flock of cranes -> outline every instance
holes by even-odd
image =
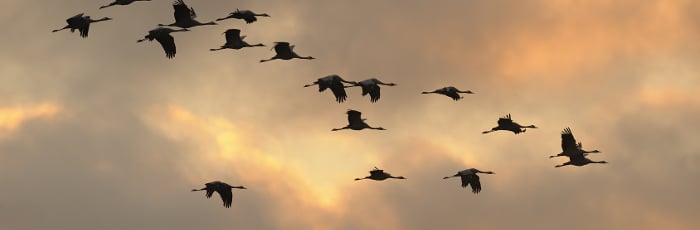
[[[176,0],[173,4],[175,22],[168,24],[160,24],[137,42],[150,41],[155,40],[161,44],[167,58],[174,58],[176,53],[176,45],[171,33],[190,31],[189,28],[208,25],[217,25],[216,21],[202,22],[195,20],[197,15],[192,7],[187,6],[183,0]],[[330,88],[337,103],[344,103],[348,98],[345,88],[358,87],[362,89],[362,96],[370,95],[370,103],[376,103],[380,98],[381,85],[386,86],[396,86],[396,83],[385,83],[376,78],[371,78],[357,82],[346,80],[335,74],[316,79],[318,80],[303,86],[308,87],[317,85],[320,93]],[[581,142],[576,142],[570,128],[566,127],[561,134],[561,142],[562,152],[549,158],[562,157],[568,157],[570,161],[554,166],[558,168],[569,165],[582,166],[593,163],[603,164],[607,161],[594,161],[587,158],[590,153],[600,153],[598,150],[587,151],[583,149]],[[222,200],[225,208],[231,207],[233,197],[232,189],[248,189],[243,186],[233,186],[220,181],[214,181],[205,184],[204,188],[191,190],[195,191],[206,191],[205,197],[210,198],[214,192],[218,193]],[[60,29],[52,30],[56,32],[69,29],[73,32],[78,29],[82,38],[88,37],[90,24],[103,21],[112,20],[112,18],[106,17],[94,20],[82,13],[66,19],[67,25]],[[470,186],[474,195],[480,192],[482,187],[478,173],[487,174],[495,174],[491,171],[483,171],[471,167],[444,178],[460,177],[464,188]],[[248,47],[261,47],[266,45],[260,43],[252,44],[246,43],[239,29],[229,29],[224,32],[226,42],[218,48],[213,48],[209,51],[216,51],[226,49],[240,49]],[[273,60],[308,59],[315,59],[310,56],[301,56],[294,52],[294,46],[287,42],[275,42],[274,48],[275,56],[259,61],[264,62]],[[348,122],[347,126],[340,128],[334,128],[330,131],[336,131],[348,129],[355,130],[371,129],[378,130],[387,130],[381,127],[374,127],[367,124],[359,111],[350,109],[346,112]],[[537,127],[533,125],[524,126],[512,121],[510,113],[497,121],[498,126],[483,132],[485,134],[500,130],[512,132],[518,134]],[[220,21],[228,19],[240,19],[249,24],[257,21],[259,17],[271,17],[265,13],[259,14],[249,10],[236,10],[227,16],[215,20]],[[475,94],[469,90],[461,90],[451,85],[437,90],[422,92],[422,94],[442,94],[456,101],[464,98],[459,94]],[[381,181],[388,179],[407,179],[402,176],[394,176],[376,167],[370,171],[370,175],[363,178],[355,178],[355,180],[363,180],[367,179]],[[150,0],[117,0],[98,8],[101,9],[118,5],[128,5],[137,1],[152,1]],[[175,29],[169,27],[180,27]]]

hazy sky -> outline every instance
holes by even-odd
[[[222,17],[238,7],[272,15],[250,25],[235,19],[173,35],[179,50],[175,59],[167,59],[157,42],[135,43],[158,24],[173,23],[171,0],[157,0],[97,10],[111,1],[67,0],[63,1],[5,0],[0,13],[1,39],[0,56],[0,229],[173,229],[517,229],[700,229],[700,182],[700,95],[700,2],[691,0],[610,0],[326,1],[259,1],[187,0],[203,22]],[[382,99],[374,105],[354,87],[345,103],[337,104],[330,93],[302,86],[328,74],[337,74],[351,81],[375,77],[399,86],[382,88]],[[553,168],[567,159],[547,159],[560,151],[560,131],[568,126],[586,148],[603,151],[590,157],[610,164]],[[203,193],[189,191],[215,179],[250,188],[234,191],[233,207],[225,209],[217,196],[207,201]],[[109,16],[115,20],[92,24],[87,40],[67,31],[49,32],[65,26],[65,19],[83,11],[94,18]],[[459,186],[459,179],[440,179],[470,167],[497,172],[480,178],[484,189],[477,196]],[[223,30],[238,27],[249,43],[265,43],[268,47],[209,52],[224,43]],[[257,62],[275,55],[270,49],[273,41],[290,41],[301,56],[312,55],[316,60]],[[517,122],[539,126],[521,135],[504,132],[481,134],[509,112]],[[329,131],[346,124],[346,109],[360,110],[370,125],[381,126],[389,130]],[[477,92],[457,102],[443,96],[419,93],[449,85]],[[364,177],[374,165],[408,180],[352,181],[356,177]]]

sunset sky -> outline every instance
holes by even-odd
[[[131,229],[562,229],[700,229],[700,198],[700,0],[574,0],[320,1],[304,0],[184,1],[198,12],[197,20],[204,22],[223,17],[238,8],[272,15],[249,25],[234,19],[173,34],[178,49],[175,59],[167,59],[158,42],[135,43],[157,25],[173,23],[171,0],[156,0],[98,10],[113,0],[5,0],[0,11],[0,134],[0,229],[124,230]],[[348,89],[348,101],[339,105],[330,93],[302,86],[332,73],[356,82],[372,77],[399,85],[382,88],[382,98],[374,104],[356,88]],[[568,126],[586,149],[601,150],[589,158],[610,163],[554,168],[567,160],[547,157],[560,152],[560,132]],[[235,191],[232,208],[224,208],[218,196],[206,200],[203,193],[189,191],[215,179],[249,188]],[[65,19],[83,12],[95,19],[107,16],[115,20],[92,24],[88,39],[68,31],[50,32],[66,25]],[[442,180],[468,167],[497,173],[481,176],[482,190],[478,196],[460,187],[459,179]],[[225,43],[223,31],[237,27],[250,43],[263,43],[268,46],[209,52]],[[507,132],[480,134],[507,113],[518,123],[539,127],[518,135]],[[274,41],[289,41],[300,55],[318,59],[259,62],[275,55],[270,49]],[[329,131],[347,125],[346,109],[360,110],[368,123],[388,130]],[[476,92],[456,102],[445,96],[419,93],[451,85]],[[375,166],[408,180],[360,181]]]

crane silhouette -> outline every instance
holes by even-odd
[[[192,191],[200,191],[205,190],[206,192],[205,196],[210,199],[214,192],[217,192],[220,196],[223,202],[223,206],[227,208],[231,207],[233,195],[232,194],[232,188],[243,189],[248,189],[243,186],[232,186],[226,183],[218,181],[214,181],[212,182],[206,183],[204,188],[200,189],[192,189]]]
[[[335,74],[329,75],[318,79],[314,82],[310,84],[304,85],[304,87],[309,87],[317,84],[319,88],[319,92],[322,92],[329,88],[330,88],[335,97],[337,102],[340,103],[344,102],[346,100],[347,96],[343,83],[353,84],[357,83],[352,81],[347,81],[343,79],[339,76]]]
[[[361,116],[361,112],[354,110],[349,110],[346,112],[348,116],[348,125],[342,128],[336,128],[332,129],[332,131],[336,131],[346,129],[359,130],[366,129],[385,130],[384,128],[380,127],[371,127],[367,124],[365,122],[366,119],[362,119]]]
[[[366,96],[368,93],[370,96],[370,101],[373,103],[377,102],[380,98],[380,85],[394,86],[397,84],[393,83],[384,83],[379,80],[375,78],[371,78],[358,82],[354,83],[350,86],[345,86],[347,87],[351,87],[360,86],[362,89],[362,96]]]
[[[69,28],[72,33],[77,29],[80,33],[81,38],[87,38],[91,22],[92,23],[103,21],[112,20],[112,18],[104,17],[100,19],[94,20],[89,17],[91,16],[84,16],[84,13],[81,13],[67,19],[66,21],[68,25],[60,29],[53,30],[52,32],[56,32],[61,31]]]
[[[240,49],[246,47],[256,47],[265,46],[265,45],[261,43],[252,45],[242,40],[247,36],[241,36],[240,34],[240,30],[238,29],[229,29],[224,32],[225,35],[226,43],[219,48],[214,49],[210,49],[210,51],[215,51],[225,49]]]
[[[465,188],[469,185],[471,185],[472,191],[474,194],[478,194],[481,190],[481,186],[480,179],[477,173],[491,174],[495,174],[494,172],[490,171],[481,171],[477,169],[473,168],[468,169],[457,172],[455,175],[451,176],[445,177],[442,179],[447,179],[453,177],[460,177],[462,182],[461,187]]]
[[[235,19],[242,19],[248,24],[252,23],[256,21],[257,21],[257,17],[270,17],[269,15],[265,13],[259,14],[254,13],[253,11],[247,10],[239,10],[237,7],[236,11],[232,12],[226,17],[217,19],[216,21],[220,21],[225,20],[230,18]]]
[[[374,169],[370,171],[370,176],[367,176],[363,178],[355,178],[356,181],[365,179],[369,179],[378,181],[382,181],[388,179],[388,178],[399,179],[406,179],[405,177],[401,176],[395,177],[397,176],[392,176],[392,175],[376,167],[374,167]]]
[[[449,97],[456,101],[461,99],[464,98],[460,96],[459,93],[475,94],[473,92],[469,90],[465,91],[462,91],[452,86],[447,86],[449,87],[446,87],[429,92],[422,92],[422,94],[430,94],[432,93],[441,94]]]
[[[175,30],[175,29],[160,27],[149,31],[147,35],[142,39],[136,41],[138,42],[142,42],[146,40],[151,41],[156,40],[160,43],[164,50],[167,58],[173,58],[176,53],[176,48],[174,38],[169,34],[173,32],[190,31],[184,28]]]
[[[115,0],[115,1],[107,5],[105,5],[98,8],[101,9],[109,7],[116,5],[128,5],[134,2],[139,1],[152,1],[150,0]]]
[[[265,62],[277,59],[288,60],[295,58],[302,59],[315,59],[314,57],[308,56],[304,57],[300,56],[293,51],[294,47],[294,45],[290,45],[290,43],[288,42],[275,42],[275,46],[273,47],[276,53],[276,55],[269,59],[261,60],[259,61],[261,62]]]
[[[487,131],[483,131],[482,133],[485,134],[499,130],[511,131],[515,134],[518,134],[522,132],[525,132],[527,130],[524,128],[537,128],[537,127],[533,125],[523,126],[517,123],[512,121],[510,113],[504,117],[499,118],[498,122],[498,126],[493,128],[492,129]]]
[[[566,127],[561,133],[562,143],[562,152],[554,156],[550,156],[550,158],[558,157],[563,156],[569,157],[569,161],[564,163],[560,165],[556,165],[555,167],[562,167],[567,165],[582,166],[592,163],[597,163],[604,164],[608,162],[604,161],[594,161],[585,157],[591,153],[598,153],[601,151],[595,150],[589,151],[583,150],[582,144],[581,142],[577,143],[572,133],[570,128]]]
[[[597,150],[587,151],[582,149],[582,143],[580,142],[577,143],[569,127],[567,127],[562,131],[561,135],[562,143],[561,141],[562,152],[558,154],[553,156],[548,156],[551,158],[565,156],[569,157],[577,154],[580,152],[587,156],[590,153],[598,153],[601,151]]]
[[[176,0],[173,4],[175,22],[167,25],[161,24],[157,26],[173,26],[183,28],[189,28],[197,26],[208,25],[216,25],[216,23],[212,21],[206,23],[202,23],[194,19],[197,17],[196,13],[193,8],[186,5],[183,0]]]

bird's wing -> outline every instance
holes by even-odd
[[[185,20],[189,20],[192,19],[192,14],[190,10],[183,0],[177,0],[173,3],[174,13],[174,17],[176,21],[176,22]]]
[[[384,171],[379,169],[375,169],[375,170],[370,171],[371,176],[374,177],[379,177],[384,174]]]
[[[241,41],[240,32],[240,30],[236,29],[230,29],[225,32],[225,36],[227,43],[231,43]]]
[[[508,117],[503,117],[499,118],[498,123],[499,126],[503,126],[504,127],[512,124],[512,118],[511,120],[510,115],[506,116]]]
[[[230,187],[229,186],[225,186],[221,185],[223,186],[218,186],[216,191],[219,193],[223,202],[224,207],[228,208],[231,206],[232,200],[232,191]]]
[[[274,47],[275,52],[279,54],[286,53],[287,53],[291,52],[290,43],[286,42],[277,42]]]
[[[348,116],[348,122],[351,124],[362,122],[361,116],[361,112],[353,110],[350,110],[347,112]]]
[[[369,86],[368,93],[370,94],[370,98],[371,102],[375,102],[379,100],[380,96],[380,88],[378,85],[374,84]],[[363,96],[364,94],[365,89],[363,86]]]
[[[84,13],[81,13],[67,19],[66,22],[70,25],[76,25],[83,21],[83,17]]]
[[[578,149],[577,146],[576,141],[570,129],[568,127],[563,130],[561,135],[562,141],[561,145],[563,152],[571,151],[574,150]]]
[[[90,26],[90,23],[85,23],[85,24],[79,27],[78,29],[80,33],[80,36],[83,37],[88,37],[89,30]]]
[[[249,11],[248,10],[249,14],[245,14],[244,13],[243,18],[247,24],[253,23],[253,22],[257,21],[257,19],[253,14],[253,13]]]
[[[470,181],[469,175],[460,175],[461,181],[462,182],[461,186],[464,188],[465,188],[469,185]]]
[[[163,34],[162,36],[157,36],[156,39],[161,45],[166,53],[166,57],[171,58],[175,57],[176,52],[176,48],[175,44],[174,39],[171,35],[167,34]]]
[[[472,192],[476,194],[480,192],[481,191],[481,187],[480,180],[479,176],[475,174],[473,174],[469,177],[470,185],[471,183]]]
[[[457,92],[455,91],[447,91],[449,92],[445,92],[445,95],[453,99],[453,100],[457,100],[461,99],[461,98]]]
[[[213,183],[206,183],[205,186],[206,192],[205,196],[208,198],[211,198],[212,195],[216,189],[215,190],[216,185]]]
[[[341,83],[343,82],[335,81],[331,83],[329,87],[333,93],[336,99],[336,101],[341,102],[345,101],[347,97],[347,95],[343,84]]]

